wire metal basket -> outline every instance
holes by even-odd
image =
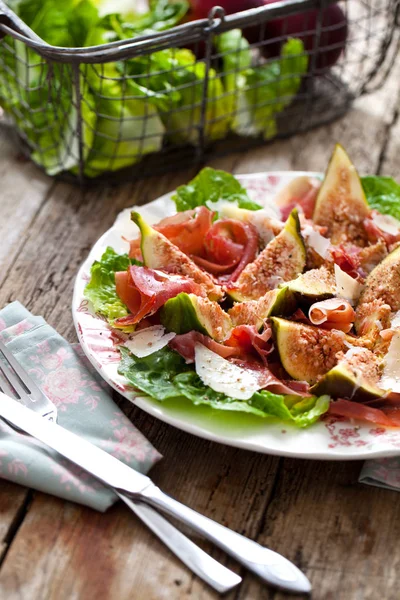
[[[333,120],[346,112],[355,98],[380,86],[388,75],[399,48],[398,16],[400,0],[287,0],[228,16],[216,6],[207,19],[186,23],[165,31],[88,47],[71,48],[55,47],[44,42],[0,0],[0,103],[15,129],[26,153],[49,174],[65,176],[83,182],[114,177],[133,179],[199,163],[208,158],[294,134]],[[326,13],[334,7],[340,18],[326,20]]]

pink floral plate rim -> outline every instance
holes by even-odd
[[[81,346],[90,361],[107,383],[129,400],[151,415],[188,433],[213,441],[257,452],[290,457],[331,460],[349,460],[395,456],[400,455],[400,431],[367,425],[357,425],[340,418],[326,418],[306,429],[298,429],[283,423],[274,423],[246,415],[221,413],[206,407],[196,407],[185,401],[161,403],[132,390],[118,373],[119,353],[115,349],[112,333],[106,322],[93,312],[83,293],[93,261],[99,258],[107,246],[112,246],[117,252],[127,252],[128,244],[122,237],[132,238],[138,231],[129,218],[131,208],[122,211],[111,228],[97,241],[78,273],[75,283],[72,307],[73,319]],[[266,198],[274,197],[280,189],[296,177],[302,175],[320,176],[319,173],[273,171],[246,175],[236,175],[254,200],[262,204]],[[136,209],[152,223],[174,213],[174,205],[170,198],[172,192]]]

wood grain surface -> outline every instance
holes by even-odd
[[[151,472],[154,479],[167,492],[205,514],[284,554],[306,572],[312,583],[314,600],[395,600],[399,599],[397,576],[400,566],[400,496],[396,493],[357,484],[361,463],[316,462],[264,456],[198,439],[154,419],[122,399],[116,399],[135,424],[164,455],[164,460]],[[177,600],[188,598],[210,600],[218,596],[193,576],[120,504],[103,514],[2,481],[0,485],[0,599],[15,600]],[[181,172],[118,187],[98,187],[83,192],[65,183],[55,183],[21,158],[7,131],[0,131],[0,306],[17,298],[36,314],[41,314],[63,335],[75,342],[70,308],[74,278],[78,268],[96,239],[111,225],[120,209],[152,200],[194,176],[194,171]],[[379,92],[359,100],[345,117],[331,125],[251,151],[212,161],[210,165],[238,173],[283,169],[324,170],[335,141],[342,142],[360,171],[400,177],[399,60],[389,80]],[[230,600],[259,599],[283,599],[291,596],[269,589],[217,551],[200,541],[204,548],[245,577],[240,588],[226,597]]]

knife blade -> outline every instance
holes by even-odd
[[[296,593],[310,593],[311,584],[304,574],[291,562],[277,553],[251,540],[200,514],[163,493],[148,477],[134,470],[99,448],[53,422],[46,421],[40,416],[0,392],[0,417],[44,443],[112,488],[132,495],[137,499],[159,509],[182,522],[208,539],[266,582],[276,587]]]

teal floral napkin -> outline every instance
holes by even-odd
[[[32,378],[57,407],[59,424],[90,441],[130,466],[145,473],[162,457],[144,436],[136,429],[115,404],[109,394],[110,389],[94,370],[78,345],[71,345],[40,317],[31,315],[19,302],[13,302],[0,311],[0,337]],[[104,511],[117,500],[115,494],[89,475],[35,440],[16,432],[0,419],[0,477],[23,485]]]
[[[400,457],[390,457],[389,458],[385,458],[366,461],[364,464],[359,477],[359,482],[362,483],[387,489],[394,491],[400,491]]]

